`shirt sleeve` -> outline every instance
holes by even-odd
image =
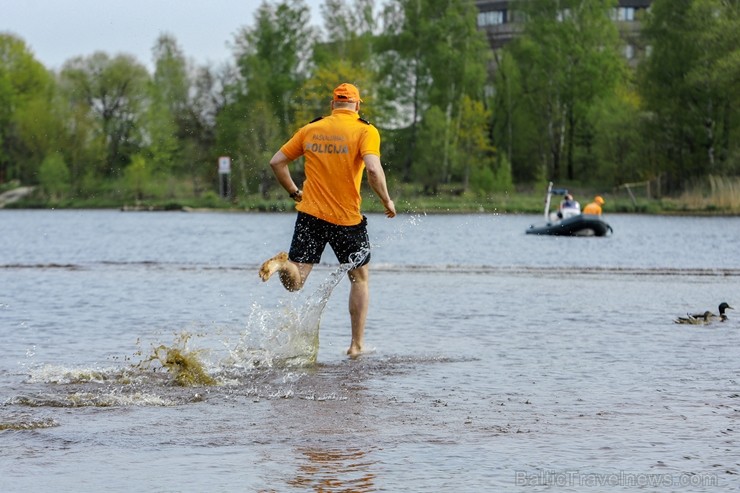
[[[296,132],[280,149],[287,158],[291,160],[294,160],[304,154],[303,141],[303,135],[305,126]]]
[[[364,157],[364,156],[368,154],[372,154],[380,156],[380,136],[377,128],[372,125],[368,125],[365,133],[361,143],[360,151],[360,155]]]

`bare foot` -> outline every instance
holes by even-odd
[[[259,275],[263,282],[266,281],[288,261],[288,254],[285,252],[281,252],[276,255],[263,263],[259,271]]]
[[[361,346],[354,343],[352,343],[352,344],[348,350],[347,349],[347,354],[352,358],[356,358],[362,354],[362,348]]]

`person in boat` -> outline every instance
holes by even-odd
[[[595,196],[594,200],[590,203],[586,205],[586,206],[583,210],[583,214],[602,215],[602,207],[605,203],[604,199],[600,196]]]
[[[319,263],[327,243],[331,246],[339,262],[343,264],[353,263],[348,275],[351,282],[349,302],[352,343],[346,354],[355,357],[363,351],[364,331],[369,303],[369,279],[370,243],[367,230],[367,219],[360,211],[360,191],[363,172],[367,173],[367,181],[384,206],[386,217],[393,218],[396,214],[395,205],[388,192],[385,175],[380,160],[380,135],[375,127],[358,116],[361,101],[358,89],[353,84],[343,83],[334,89],[330,116],[319,118],[299,129],[271,158],[270,165],[279,183],[296,203],[297,216],[289,252],[281,252],[264,262],[259,271],[260,278],[265,282],[277,271],[284,287],[291,292],[302,288],[315,263]],[[289,163],[302,156],[305,160],[305,179],[303,192],[295,183],[290,174]]]
[[[580,214],[581,210],[580,203],[574,199],[573,195],[569,194],[564,195],[564,200],[560,202],[559,208],[557,212],[557,217],[560,219],[566,219]]]

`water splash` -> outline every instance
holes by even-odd
[[[244,335],[234,348],[228,348],[230,355],[228,365],[240,367],[281,366],[307,366],[316,362],[319,348],[319,332],[322,313],[328,302],[334,289],[344,277],[347,272],[361,265],[369,253],[367,248],[350,256],[350,262],[342,264],[327,277],[316,290],[301,303],[297,296],[281,301],[277,309],[270,310],[254,302]]]
[[[185,387],[216,385],[216,381],[206,370],[201,357],[205,350],[192,350],[188,348],[188,342],[193,335],[187,332],[183,332],[177,337],[173,346],[160,345],[154,348],[151,356],[139,363],[138,367],[143,370],[151,369],[153,364],[163,368],[171,375],[173,385]]]
[[[426,213],[419,213],[415,214],[404,215],[406,220],[394,223],[394,228],[385,238],[379,241],[374,241],[372,244],[373,248],[381,248],[389,244],[391,244],[405,237],[407,230],[411,230],[418,227],[423,223],[423,219],[426,215]]]
[[[92,383],[103,384],[112,381],[121,381],[127,379],[126,372],[123,373],[109,369],[99,368],[71,368],[46,364],[39,367],[30,369],[28,383],[48,383],[59,385],[79,384]]]
[[[59,423],[55,420],[51,418],[46,418],[38,419],[31,417],[27,417],[10,418],[0,418],[0,432],[7,430],[19,431],[28,430],[32,430],[48,428],[59,426]]]
[[[93,367],[71,368],[47,365],[30,369],[28,384],[52,385],[45,391],[16,396],[7,400],[4,404],[28,407],[61,407],[168,406],[183,402],[198,402],[204,399],[198,392],[193,396],[188,388],[197,387],[242,385],[246,372],[250,375],[255,368],[276,369],[280,374],[259,372],[255,381],[254,395],[269,398],[293,398],[295,381],[285,381],[295,375],[299,381],[306,373],[295,374],[290,368],[310,366],[316,362],[319,348],[319,332],[322,314],[335,288],[349,271],[361,265],[369,254],[368,249],[351,256],[349,262],[333,270],[312,293],[287,296],[274,308],[264,308],[254,302],[245,331],[240,332],[236,345],[231,347],[228,341],[217,341],[216,346],[222,349],[190,348],[196,337],[205,337],[204,343],[214,343],[211,333],[194,334],[185,331],[175,335],[175,340],[168,344],[153,344],[148,351],[139,350],[135,355],[140,360],[124,367],[107,368]],[[316,394],[310,391],[301,398],[342,399],[342,395]],[[46,422],[21,423],[6,423],[8,428],[48,426]],[[284,381],[275,387],[275,377],[281,375]],[[164,386],[170,388],[165,395],[160,395]]]
[[[132,407],[136,406],[149,407],[161,407],[177,405],[177,401],[152,393],[144,392],[134,392],[126,393],[115,391],[96,389],[92,391],[83,391],[64,394],[51,392],[40,394],[19,395],[7,400],[4,404],[37,408],[47,407],[54,408],[100,407]]]
[[[140,361],[123,368],[103,368],[95,367],[67,368],[62,366],[44,365],[30,370],[28,383],[52,385],[57,388],[45,393],[16,396],[8,400],[6,404],[34,407],[53,407],[168,406],[180,401],[191,402],[203,400],[199,394],[179,394],[173,389],[238,384],[245,378],[242,370],[252,370],[259,367],[273,368],[300,367],[312,364],[316,361],[319,345],[319,331],[321,316],[332,292],[348,271],[362,263],[368,253],[362,252],[332,272],[317,289],[300,302],[300,297],[292,296],[281,302],[277,309],[265,309],[254,303],[246,330],[242,333],[236,346],[230,349],[227,342],[221,342],[227,349],[227,354],[203,347],[191,348],[190,344],[197,336],[206,338],[203,342],[208,343],[210,334],[195,334],[185,331],[175,335],[174,342],[167,344],[153,344],[148,351],[140,349],[134,354]],[[265,395],[284,398],[292,396],[292,383],[284,381],[277,391]],[[167,397],[158,396],[162,387],[171,387]],[[292,373],[283,374],[283,380],[290,378]]]

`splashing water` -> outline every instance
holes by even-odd
[[[370,253],[370,249],[364,249],[350,256],[350,262],[340,265],[298,308],[294,305],[296,297],[283,302],[277,310],[270,310],[253,303],[246,331],[235,348],[228,348],[230,354],[230,365],[236,367],[248,367],[283,365],[305,366],[315,363],[319,348],[319,332],[321,315],[334,289],[348,271],[361,265]],[[378,243],[373,242],[373,249],[397,240],[405,235],[407,227],[418,227],[422,221],[422,215],[415,214],[408,217],[405,223],[398,224],[392,233]]]
[[[189,392],[187,388],[240,383],[244,373],[256,368],[284,370],[290,367],[289,373],[282,374],[284,380],[296,374],[293,369],[312,365],[316,362],[319,349],[319,331],[322,314],[335,288],[349,271],[361,265],[370,253],[368,249],[353,255],[348,263],[340,265],[330,273],[313,292],[291,295],[280,301],[277,307],[265,308],[254,302],[245,329],[239,331],[234,346],[227,340],[213,340],[211,331],[193,334],[187,331],[177,334],[171,343],[153,343],[148,351],[139,350],[134,355],[139,362],[129,366],[109,368],[93,367],[71,368],[47,365],[30,369],[28,384],[49,384],[45,391],[33,392],[9,399],[6,403],[31,407],[130,406],[167,406],[202,400],[201,394]],[[413,215],[379,243],[373,243],[373,248],[384,246],[404,236],[407,226],[416,227],[422,219]],[[0,420],[0,428],[15,429],[54,426],[52,422],[33,420]],[[293,389],[289,385],[273,394],[282,397],[292,395]],[[204,337],[205,350],[200,343],[196,349],[188,346],[196,339]],[[157,387],[171,387],[163,397]],[[272,390],[264,395],[273,396]]]
[[[194,335],[186,331],[175,335],[175,340],[170,344],[153,344],[148,354],[138,363],[124,369],[77,368],[73,369],[47,366],[31,371],[31,382],[42,382],[63,385],[109,384],[114,383],[128,385],[157,382],[161,384],[179,387],[192,387],[221,385],[233,369],[251,369],[259,367],[298,367],[311,365],[316,362],[319,349],[319,337],[321,317],[334,289],[349,271],[361,265],[371,250],[365,249],[350,256],[350,261],[331,272],[318,288],[303,299],[295,296],[288,297],[280,302],[277,308],[265,308],[254,302],[244,331],[240,336],[235,346],[231,347],[229,341],[220,341],[228,354],[218,356],[205,349],[193,349],[188,346]],[[83,392],[67,396],[57,405],[72,406],[84,405],[80,401],[86,401],[90,405],[105,406],[123,402],[93,398]],[[383,244],[403,236],[406,229],[402,226],[381,242]],[[420,217],[412,216],[407,223],[416,227],[420,221]],[[211,361],[205,360],[206,352],[217,357]],[[152,405],[152,400],[146,395],[144,401]],[[140,350],[136,354],[141,356],[147,354]],[[374,248],[381,245],[373,243]]]
[[[406,237],[407,229],[419,227],[423,222],[423,218],[427,213],[421,213],[419,214],[410,214],[405,217],[405,221],[395,223],[392,232],[390,233],[381,241],[373,242],[373,248],[380,248]]]
[[[29,430],[49,428],[59,426],[58,422],[51,418],[45,418],[39,419],[31,417],[24,417],[20,418],[0,420],[0,431],[9,430],[19,431],[20,430]]]
[[[149,369],[153,363],[157,363],[167,370],[172,378],[172,384],[185,387],[216,385],[216,380],[207,373],[200,357],[204,350],[190,350],[187,345],[192,335],[188,333],[183,333],[178,336],[173,346],[160,345],[154,349],[152,355],[138,364],[140,369]]]
[[[364,249],[351,255],[348,263],[342,264],[335,270],[301,303],[299,297],[292,297],[282,300],[277,308],[269,309],[254,303],[245,330],[233,348],[228,341],[221,341],[227,352],[226,357],[209,363],[204,360],[206,349],[189,349],[188,344],[193,335],[187,332],[180,333],[171,345],[160,344],[152,347],[150,355],[134,366],[135,370],[163,370],[169,375],[168,384],[183,387],[219,385],[221,378],[217,379],[213,375],[227,376],[230,369],[282,366],[307,366],[316,362],[319,348],[319,333],[321,317],[334,289],[349,271],[362,265],[371,249]],[[374,248],[404,236],[406,226],[416,227],[421,221],[421,216],[411,215],[406,224],[399,225],[396,230],[379,244],[374,243]],[[121,383],[131,383],[132,377],[127,371],[117,379]],[[106,380],[112,377],[94,374],[88,378],[93,381]],[[83,379],[79,374],[77,380]]]
[[[299,306],[295,306],[297,298],[285,299],[277,309],[269,310],[257,304],[253,304],[246,331],[235,348],[230,349],[230,365],[240,367],[273,366],[303,366],[315,363],[319,348],[319,330],[322,313],[334,290],[347,272],[361,265],[369,253],[367,248],[350,256],[350,262],[341,265],[327,277],[317,289]]]

